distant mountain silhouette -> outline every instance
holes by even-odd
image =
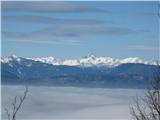
[[[103,87],[124,88],[144,88],[148,86],[149,86],[149,81],[151,80],[153,72],[154,71],[156,67],[153,65],[144,64],[138,63],[129,63],[121,64],[117,66],[113,67],[101,66],[91,66],[87,67],[79,66],[57,65],[54,65],[33,60],[14,56],[13,56],[6,62],[5,62],[1,60],[1,72],[2,84],[24,84],[24,82],[31,85],[37,85],[58,86],[68,86],[89,87]]]

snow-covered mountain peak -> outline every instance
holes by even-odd
[[[15,55],[10,55],[12,56],[1,57],[1,62],[3,63],[7,63],[11,61],[15,61],[20,62],[21,60],[21,58]]]
[[[104,66],[113,67],[117,66],[121,64],[130,63],[136,63],[149,64],[154,65],[157,63],[154,61],[149,61],[143,60],[137,57],[130,57],[123,59],[115,59],[111,57],[98,57],[92,54],[89,55],[84,57],[80,59],[74,59],[60,60],[55,58],[51,56],[50,57],[34,58],[25,58],[27,59],[35,61],[38,61],[44,63],[55,65],[60,65],[77,66],[82,66],[86,67],[91,66]],[[6,57],[1,57],[1,62],[3,63],[7,63],[14,60],[15,61],[20,62],[22,58],[20,57],[18,57],[14,55]]]
[[[97,56],[92,53],[93,54],[89,54],[83,58],[92,58],[93,59],[97,57]]]
[[[12,58],[17,59],[19,57],[17,56],[13,54],[14,55],[9,56]]]
[[[34,58],[27,58],[35,61],[37,61],[50,64],[56,65],[60,65],[61,63],[61,61],[51,56],[47,57],[43,57],[39,58],[38,57]]]
[[[128,58],[123,59],[122,58],[121,63],[143,63],[143,60],[139,59],[141,58],[135,57],[130,57]]]

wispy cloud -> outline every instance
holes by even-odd
[[[54,1],[27,1],[29,2],[25,1],[3,1],[2,4],[2,12],[61,12],[65,13],[72,12],[109,12],[108,10],[100,9],[98,8],[85,5],[80,5],[79,3],[81,2],[70,2],[58,1],[60,2]]]
[[[159,11],[155,12],[149,12],[139,13],[139,15],[144,16],[154,16],[152,17],[157,16],[158,17],[160,13],[159,12]]]
[[[139,45],[131,45],[133,46],[128,46],[127,50],[128,48],[130,50],[143,51],[159,51],[160,50],[159,46],[157,47],[158,46],[153,46]]]
[[[89,25],[66,25],[60,26],[57,28],[52,28],[52,27],[45,29],[39,30],[31,33],[30,35],[32,36],[39,35],[56,36],[74,37],[79,36],[88,36],[93,35],[91,36],[98,35],[112,35],[116,36],[123,35],[127,35],[141,33],[146,33],[146,31],[142,30],[135,30],[130,28],[124,27],[113,26],[101,25],[91,25],[87,24]],[[148,31],[147,32],[148,34]]]
[[[156,10],[152,12],[145,12],[131,13],[131,14],[135,16],[140,17],[140,16],[143,17],[145,16],[148,17],[146,16],[151,17],[158,17],[160,14],[158,10],[158,7],[156,12]]]
[[[2,43],[3,41],[16,42],[29,43],[33,43],[48,44],[66,45],[79,45],[81,44],[80,40],[76,39],[72,37],[73,38],[66,37],[68,38],[61,36],[62,37],[52,36],[52,37],[49,35],[47,36],[43,34],[44,35],[31,35],[30,33],[14,32],[2,32]]]
[[[89,19],[68,19],[56,18],[44,16],[3,16],[1,18],[3,23],[4,22],[8,22],[6,21],[17,22],[31,23],[40,24],[38,23],[47,24],[103,24],[104,22],[99,20]]]
[[[75,24],[73,25],[69,24],[71,25],[65,25],[61,26],[54,28],[56,27],[52,27],[45,29],[43,29],[32,32],[12,32],[2,31],[2,41],[5,40],[10,40],[20,42],[27,42],[42,43],[50,43],[59,44],[59,43],[76,45],[80,44],[80,42],[75,40],[79,39],[78,40],[86,36],[98,36],[102,35],[109,36],[111,35],[112,36],[118,37],[128,35],[135,35],[141,33],[141,34],[147,32],[143,30],[134,30],[129,28],[112,26],[98,25],[92,25],[88,24],[80,25]]]
[[[32,43],[45,44],[51,44],[64,45],[80,45],[80,41],[78,40],[66,40],[52,41],[48,40],[44,41],[38,40],[28,40],[22,39],[24,40],[6,40],[10,42],[15,42],[28,43]]]

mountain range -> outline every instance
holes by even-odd
[[[69,60],[71,59],[63,60],[57,59],[51,56],[49,57],[33,58],[25,58],[27,59],[35,61],[37,61],[50,64],[55,65],[60,65],[77,66],[108,66],[112,67],[117,66],[121,64],[130,63],[140,63],[145,64],[156,65],[156,62],[152,60],[150,61],[143,60],[137,57],[131,57],[123,59],[116,59],[109,57],[98,57],[92,54],[91,54],[87,56],[82,57],[84,58],[78,59],[73,59]],[[13,59],[18,61],[19,59],[20,61],[20,57],[18,57],[14,55],[11,56],[3,57],[2,56],[1,61],[2,63],[6,63],[13,60]]]
[[[148,87],[150,82],[152,79],[154,70],[156,69],[156,62],[152,61],[145,61],[137,57],[131,58],[133,57],[122,59],[114,59],[110,57],[97,57],[94,55],[90,55],[77,60],[60,60],[53,57],[39,58],[28,58],[18,57],[14,55],[12,56],[1,57],[1,72],[2,84],[22,84],[26,83],[32,85],[36,85],[57,86],[61,86],[96,87],[103,87],[136,88],[141,88]]]

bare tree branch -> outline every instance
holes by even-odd
[[[131,115],[132,115],[134,120],[160,120],[160,65],[158,64],[157,63],[157,68],[154,73],[153,79],[151,83],[151,88],[146,91],[145,98],[138,99],[135,101],[135,105],[131,107]],[[142,106],[146,105],[146,109]],[[143,102],[142,104],[140,103]]]
[[[5,109],[7,116],[8,120],[10,120],[10,114],[8,110],[8,109],[5,108]]]
[[[23,96],[18,96],[20,97],[15,96],[13,103],[12,102],[13,110],[11,114],[8,110],[9,109],[5,109],[8,120],[16,120],[16,116],[18,112],[22,106],[23,103],[26,98],[28,92],[28,88],[29,87],[25,86],[25,92],[24,90]]]

